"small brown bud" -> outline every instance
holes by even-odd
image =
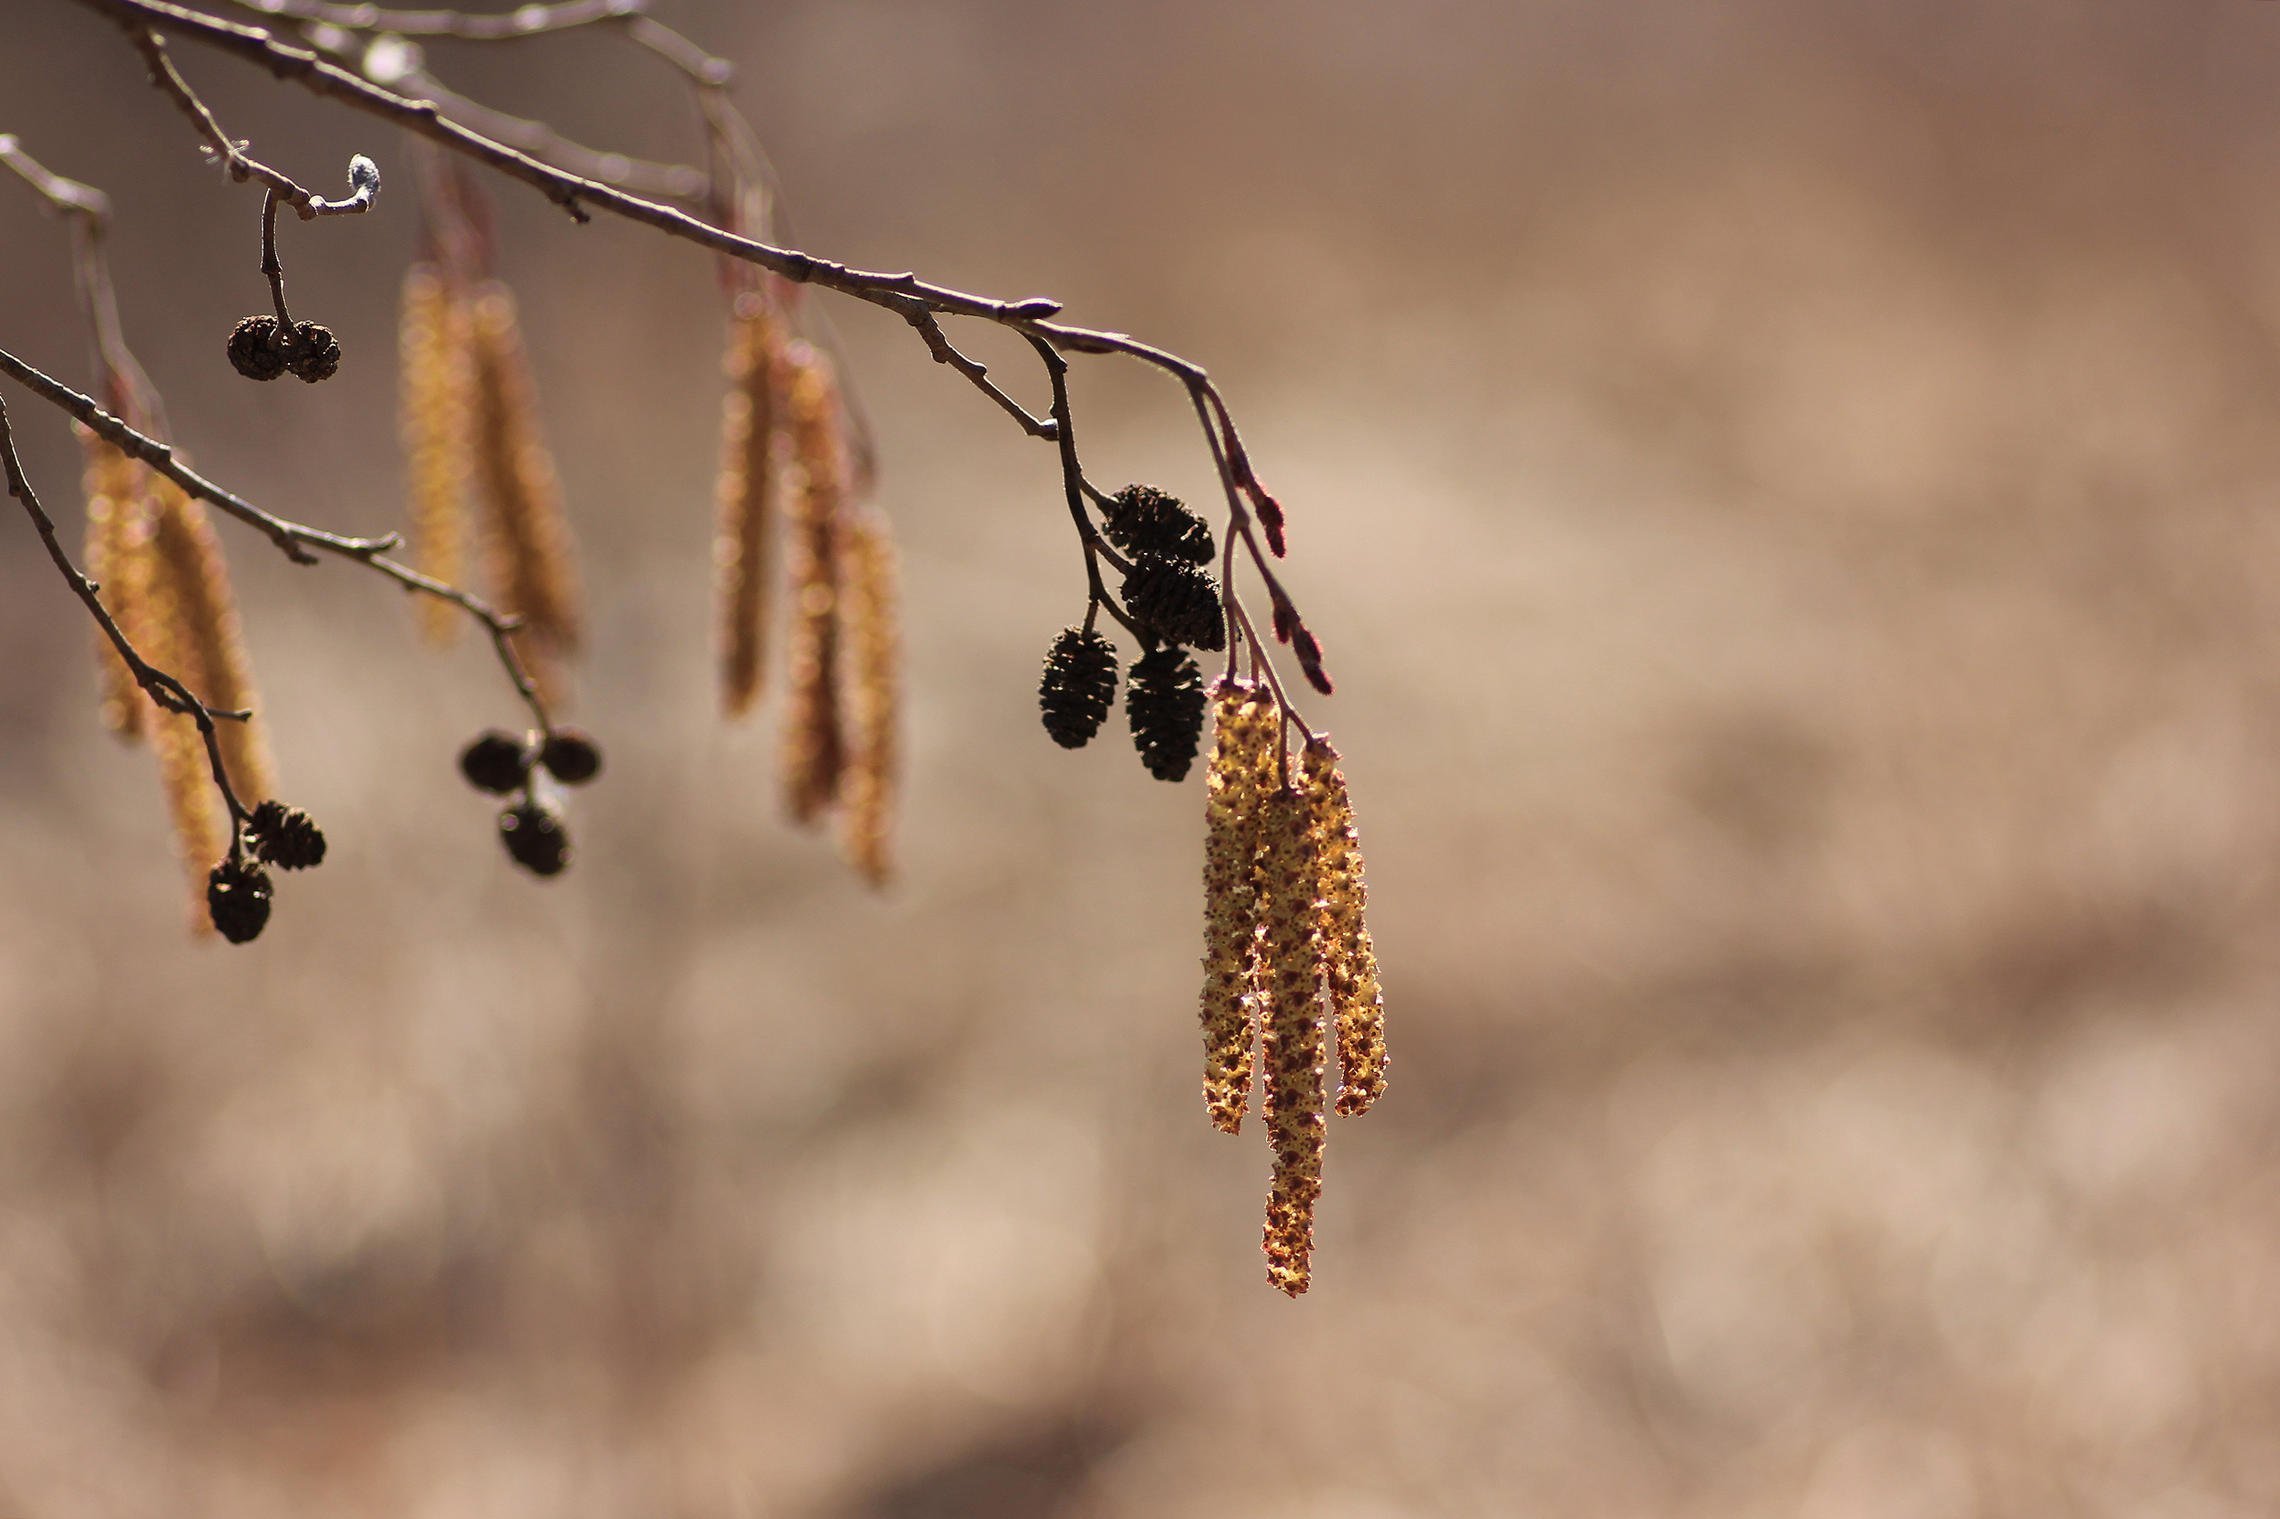
[[[528,777],[531,759],[527,740],[494,728],[481,734],[464,749],[459,758],[459,767],[466,780],[477,789],[494,794],[505,794],[519,789]]]
[[[212,868],[208,878],[207,905],[213,926],[231,943],[246,943],[260,935],[271,913],[272,883],[266,871],[240,861],[226,861]]]
[[[599,748],[588,734],[576,728],[557,728],[546,737],[539,756],[540,762],[555,779],[566,785],[582,785],[592,780],[599,772],[602,762]]]
[[[499,828],[502,841],[513,860],[537,876],[550,877],[558,874],[568,865],[570,842],[559,809],[539,799],[527,799],[500,812]]]

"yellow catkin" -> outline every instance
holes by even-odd
[[[142,515],[144,467],[79,424],[74,424],[84,455],[83,483],[86,515],[85,572],[100,585],[100,599],[116,621],[128,618],[138,582],[148,577],[148,555],[144,552],[151,528]],[[101,721],[104,727],[130,743],[142,734],[145,697],[110,639],[98,629],[95,635]]]
[[[789,356],[784,390],[795,467],[788,505],[789,580],[794,592],[782,765],[787,810],[797,822],[812,823],[836,800],[846,752],[837,697],[841,609],[839,587],[841,521],[846,491],[846,462],[835,390],[826,361],[803,346]]]
[[[738,716],[749,710],[760,691],[769,570],[769,537],[775,512],[776,478],[778,328],[760,296],[748,292],[738,298],[723,368],[730,383],[723,405],[721,466],[716,491],[718,521],[714,553],[723,703],[728,715]]]
[[[842,538],[847,676],[845,766],[839,793],[843,807],[842,842],[848,860],[870,885],[884,886],[892,874],[891,831],[898,749],[900,643],[896,562],[885,519],[878,511],[866,509],[848,514]]]
[[[1319,860],[1322,938],[1341,1078],[1335,1109],[1343,1116],[1357,1116],[1369,1110],[1386,1089],[1388,1064],[1377,962],[1367,924],[1364,866],[1345,777],[1338,766],[1339,752],[1325,739],[1315,739],[1302,752],[1301,773]]]
[[[484,537],[490,586],[504,609],[525,620],[515,645],[549,697],[560,694],[558,664],[578,643],[579,597],[557,473],[539,429],[535,388],[520,339],[514,298],[495,281],[477,290],[471,311],[476,381],[476,453],[479,476],[489,510]]]
[[[195,718],[166,710],[145,699],[141,720],[142,734],[154,753],[189,892],[189,920],[195,933],[212,931],[202,903],[207,873],[228,848],[227,815],[213,783],[210,758]],[[148,663],[178,679],[193,695],[205,698],[211,682],[184,606],[192,595],[179,572],[179,561],[163,550],[166,507],[149,477],[135,511],[139,533],[132,551],[143,564],[120,627]]]
[[[1268,898],[1262,959],[1272,983],[1272,998],[1261,1033],[1265,1083],[1264,1112],[1274,1159],[1263,1240],[1269,1283],[1295,1297],[1309,1286],[1313,1215],[1320,1194],[1325,1133],[1321,918],[1316,890],[1318,868],[1306,808],[1298,795],[1277,785],[1261,807]]]
[[[1207,771],[1204,872],[1205,918],[1204,980],[1199,1009],[1205,1053],[1203,1093],[1210,1122],[1227,1133],[1238,1133],[1249,1103],[1258,1015],[1259,935],[1261,927],[1260,826],[1265,795],[1261,772],[1271,784],[1273,769],[1274,710],[1254,688],[1239,682],[1221,682],[1214,688],[1215,734]]]
[[[475,402],[471,312],[444,272],[432,264],[414,264],[407,272],[402,289],[399,337],[399,432],[408,474],[408,546],[413,567],[451,585],[465,581],[469,496],[475,472]],[[456,608],[438,598],[415,597],[420,629],[431,644],[446,646],[460,634],[466,620]]]
[[[165,583],[175,625],[172,641],[183,659],[199,673],[190,689],[212,708],[249,711],[257,706],[257,693],[223,553],[205,506],[187,495],[173,481],[161,478],[154,483],[157,504],[154,539],[157,573]],[[220,721],[216,738],[233,788],[248,807],[276,795],[276,777],[263,726],[258,718],[250,721]]]

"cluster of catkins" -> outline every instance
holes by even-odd
[[[898,748],[900,642],[896,560],[885,516],[863,499],[864,482],[848,440],[846,410],[828,357],[806,341],[788,335],[780,310],[759,291],[745,291],[735,300],[724,364],[726,380],[714,555],[722,703],[732,719],[750,712],[761,693],[779,535],[789,596],[780,764],[785,809],[796,822],[812,826],[837,813],[842,852],[866,882],[883,886],[892,871],[889,848]]]
[[[1242,681],[1214,684],[1215,738],[1207,769],[1204,981],[1200,1008],[1205,1054],[1203,1093],[1212,1123],[1236,1134],[1249,1107],[1256,1058],[1273,1164],[1263,1243],[1270,1283],[1294,1297],[1309,1287],[1313,1213],[1320,1192],[1326,1128],[1326,1050],[1334,1043],[1340,1077],[1334,1109],[1346,1117],[1366,1113],[1386,1088],[1387,1062],[1377,964],[1365,920],[1366,890],[1347,786],[1334,748],[1322,737],[1306,741],[1293,768],[1284,745],[1282,718],[1270,692]]]
[[[82,426],[87,574],[99,585],[106,610],[146,663],[175,677],[189,692],[218,712],[247,712],[256,705],[256,688],[225,559],[204,504],[158,473]],[[169,710],[150,698],[108,637],[97,635],[101,719],[120,739],[152,750],[191,890],[193,926],[241,943],[257,936],[269,917],[272,886],[263,864],[298,870],[322,861],[324,838],[304,813],[265,799],[244,819],[233,817],[212,777],[212,760],[196,716]],[[235,792],[269,798],[276,789],[275,768],[260,728],[250,721],[216,719],[215,746]],[[104,381],[112,407],[144,432],[154,411],[139,380],[110,371]]]
[[[1179,499],[1149,486],[1133,484],[1113,496],[1102,530],[1127,563],[1120,590],[1125,613],[1146,647],[1129,672],[1125,701],[1133,739],[1147,769],[1160,780],[1184,780],[1196,756],[1206,704],[1203,680],[1189,649],[1224,650],[1226,629],[1219,589],[1208,568],[1215,552],[1209,526]],[[1095,737],[1115,699],[1117,652],[1089,623],[1063,630],[1048,652],[1038,694],[1047,734],[1064,747],[1079,748]]]

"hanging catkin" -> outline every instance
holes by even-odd
[[[163,580],[172,609],[176,657],[199,676],[190,689],[211,708],[248,711],[256,706],[257,694],[224,557],[206,508],[170,480],[160,477],[155,480],[156,511],[154,541],[157,575]],[[274,766],[260,721],[223,721],[217,723],[217,741],[233,788],[248,806],[277,793]]]
[[[144,511],[144,467],[82,425],[73,424],[83,448],[86,525],[85,553],[86,573],[99,585],[101,601],[124,631],[138,597],[138,587],[148,581],[150,523]],[[101,720],[105,728],[129,743],[142,735],[147,699],[109,638],[99,628],[95,633]]]
[[[514,297],[504,286],[492,281],[477,290],[471,312],[477,395],[476,456],[488,509],[485,542],[490,584],[505,610],[525,620],[515,644],[544,691],[559,694],[558,661],[577,645],[578,593],[557,473],[539,430],[535,388],[521,343]]]
[[[738,296],[723,368],[730,385],[723,404],[721,463],[716,493],[718,519],[714,553],[723,703],[730,716],[748,711],[759,692],[763,665],[770,543],[777,489],[775,447],[778,431],[776,382],[781,343],[776,322],[757,292]]]
[[[1367,1111],[1386,1090],[1388,1064],[1377,962],[1367,925],[1364,871],[1346,780],[1338,764],[1338,751],[1320,737],[1306,744],[1300,765],[1319,862],[1323,951],[1342,1080],[1334,1108],[1343,1116],[1357,1116]]]
[[[1204,980],[1199,1011],[1204,1045],[1203,1095],[1211,1123],[1229,1133],[1238,1133],[1249,1103],[1259,1006],[1259,935],[1261,927],[1260,828],[1266,785],[1273,781],[1274,708],[1245,683],[1222,681],[1214,687],[1215,736],[1207,771],[1204,873],[1205,917]]]
[[[836,678],[840,642],[839,543],[846,485],[846,463],[835,389],[826,360],[803,345],[789,356],[785,395],[796,471],[788,505],[789,579],[795,595],[790,637],[782,770],[787,809],[797,822],[813,822],[836,799],[845,756]]]
[[[845,758],[839,796],[844,810],[842,838],[847,859],[870,885],[884,886],[892,873],[890,841],[898,749],[900,635],[896,561],[883,514],[868,508],[848,513],[841,538],[846,649]]]
[[[1267,899],[1262,963],[1271,983],[1271,999],[1261,1031],[1265,1082],[1264,1112],[1274,1157],[1263,1242],[1270,1283],[1291,1296],[1305,1292],[1309,1284],[1314,1208],[1321,1191],[1324,1138],[1324,1038],[1321,998],[1323,971],[1316,853],[1306,810],[1298,796],[1277,784],[1262,808]]]
[[[407,270],[401,297],[399,431],[407,466],[409,549],[413,567],[450,585],[465,582],[468,500],[474,477],[476,405],[471,311],[441,268],[423,262]],[[420,629],[430,643],[443,647],[457,638],[465,621],[456,608],[436,597],[416,597]]]

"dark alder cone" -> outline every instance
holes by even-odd
[[[549,804],[531,798],[502,811],[498,820],[501,838],[511,857],[521,866],[539,876],[550,877],[561,872],[568,862],[570,850],[569,839],[559,812]]]
[[[287,356],[277,338],[278,324],[274,316],[254,315],[241,319],[233,329],[227,344],[228,358],[234,369],[243,376],[258,381],[272,381],[286,372]]]
[[[215,927],[229,942],[243,944],[260,935],[271,913],[272,884],[268,873],[257,866],[235,861],[225,861],[210,872],[207,893],[208,912]]]
[[[302,381],[313,384],[330,378],[337,372],[342,356],[340,345],[328,327],[305,321],[296,325],[294,346],[286,357],[287,367]]]
[[[522,738],[494,729],[481,734],[462,751],[458,762],[463,775],[477,789],[494,794],[505,794],[521,787],[528,775],[529,761],[527,746]]]
[[[1225,631],[1217,584],[1208,572],[1187,562],[1152,554],[1136,555],[1121,584],[1126,611],[1144,630],[1167,643],[1216,651],[1225,648]]]
[[[1072,626],[1059,635],[1048,654],[1038,695],[1045,729],[1060,746],[1072,749],[1084,746],[1098,732],[1114,699],[1116,680],[1116,656],[1113,646],[1099,633]]]
[[[1148,770],[1159,780],[1177,782],[1185,778],[1197,753],[1207,700],[1198,668],[1186,651],[1168,646],[1149,651],[1131,668],[1125,702],[1136,746]]]
[[[1210,529],[1203,519],[1178,498],[1147,485],[1133,484],[1116,493],[1104,530],[1110,542],[1130,555],[1150,554],[1200,565],[1210,564],[1215,551]]]
[[[323,862],[327,847],[324,834],[307,813],[272,799],[263,801],[255,810],[250,822],[251,841],[256,854],[264,862],[289,870],[312,868]]]
[[[546,739],[540,753],[540,761],[555,779],[567,785],[582,785],[598,775],[602,763],[599,748],[588,734],[574,727],[554,730]]]

